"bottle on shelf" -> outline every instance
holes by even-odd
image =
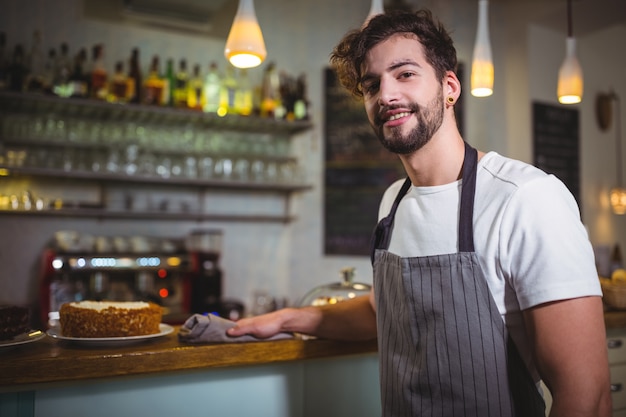
[[[167,106],[174,106],[174,92],[176,84],[176,79],[174,67],[174,59],[168,59],[166,63],[166,71],[164,81],[163,100],[163,104]]]
[[[238,82],[238,86],[235,99],[235,105],[237,114],[244,116],[248,116],[252,114],[253,110],[253,88],[250,81],[247,69],[241,69],[239,72]]]
[[[129,90],[130,84],[128,78],[124,72],[123,63],[122,61],[118,61],[115,66],[115,70],[109,84],[107,100],[110,102],[119,103],[127,103],[129,96]]]
[[[301,74],[297,80],[297,89],[296,100],[294,106],[294,114],[296,120],[309,120],[309,102],[307,94],[307,85],[306,74]]]
[[[158,55],[154,55],[151,62],[148,75],[144,83],[143,94],[143,103],[150,105],[162,105],[164,100],[164,79],[160,72],[160,59]]]
[[[235,76],[235,69],[232,65],[228,65],[221,83],[220,104],[219,114],[237,114],[235,99],[238,87],[237,80]]]
[[[135,104],[141,103],[142,79],[142,75],[140,67],[139,50],[138,48],[133,48],[131,52],[131,56],[129,62],[129,66],[128,79],[130,87],[129,87],[128,95],[129,93],[128,102]]]
[[[179,66],[178,70],[175,75],[174,101],[174,107],[187,107],[187,92],[189,77],[187,70],[187,63],[185,59],[181,59],[179,62]]]
[[[72,72],[69,78],[69,85],[66,92],[68,94],[64,97],[70,97],[83,98],[88,97],[89,87],[89,76],[85,68],[87,61],[87,49],[81,48],[74,59],[74,63]]]
[[[26,82],[26,91],[42,91],[43,87],[44,68],[46,59],[42,50],[42,36],[40,30],[35,30],[33,34],[32,44],[27,59],[28,74]]]
[[[92,67],[90,71],[90,86],[89,84],[90,97],[98,99],[106,99],[107,75],[104,56],[104,44],[98,44],[93,46],[92,53],[93,60],[92,63]]]
[[[221,76],[216,62],[212,62],[209,67],[209,69],[205,77],[203,88],[204,102],[203,111],[209,113],[217,113],[220,106],[220,98]]]
[[[187,91],[187,107],[191,109],[198,110],[202,110],[204,106],[203,81],[200,72],[200,65],[196,64],[193,68],[192,74],[188,82]]]
[[[8,69],[8,80],[9,90],[19,92],[24,91],[26,81],[28,73],[28,68],[25,61],[25,55],[23,46],[20,44],[15,44],[11,62]]]
[[[260,110],[261,116],[279,118],[280,116],[280,108],[282,105],[280,91],[280,78],[274,62],[270,62],[265,69],[263,75],[261,97],[261,106]]]
[[[67,43],[63,42],[60,46],[55,65],[55,74],[53,84],[53,93],[59,96],[66,97],[72,94],[69,90],[69,82],[73,67],[72,60],[69,55],[69,48]]]
[[[56,50],[50,47],[47,58],[44,64],[44,68],[41,79],[42,85],[41,90],[46,93],[51,93],[53,88],[54,81],[56,77],[56,63],[57,65]]]

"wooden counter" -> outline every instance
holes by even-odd
[[[605,325],[607,329],[626,328],[626,311],[622,310],[606,310],[604,313],[604,317]]]
[[[40,340],[0,351],[0,391],[13,391],[33,389],[44,384],[136,375],[144,375],[179,371],[244,366],[371,353],[377,351],[376,340],[365,342],[338,342],[323,340],[291,340],[218,344],[191,345],[179,343],[177,336],[178,327],[173,333],[147,342],[127,346],[105,347],[88,347],[57,340],[47,336]]]
[[[178,327],[173,333],[147,342],[125,346],[101,348],[83,346],[56,340],[47,336],[40,340],[8,349],[0,347],[0,392],[27,390],[46,384],[125,376],[133,376],[182,371],[255,365],[373,353],[377,351],[376,341],[360,342],[340,342],[324,340],[292,340],[219,344],[191,345],[179,343],[177,336]],[[605,322],[607,329],[626,328],[626,311],[605,311]]]

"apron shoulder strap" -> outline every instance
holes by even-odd
[[[459,252],[474,252],[473,229],[473,222],[474,200],[476,184],[477,162],[477,151],[465,141],[465,154],[463,166],[462,179],[461,201],[460,206],[459,233]]]
[[[393,223],[398,206],[403,197],[405,196],[411,186],[410,178],[407,177],[395,198],[389,214],[378,222],[372,235],[370,246],[371,248],[371,261],[373,264],[376,249],[383,248],[388,248],[393,227]]]

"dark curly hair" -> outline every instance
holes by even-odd
[[[358,97],[363,97],[363,92],[361,88],[362,66],[368,51],[379,43],[398,33],[414,33],[423,45],[427,62],[432,65],[439,80],[442,81],[447,71],[457,71],[457,55],[452,39],[442,24],[433,18],[431,11],[425,9],[414,12],[396,11],[378,15],[371,19],[365,28],[349,31],[334,49],[330,57],[330,63],[336,71],[339,81],[349,92]]]

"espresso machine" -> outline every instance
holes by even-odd
[[[198,229],[192,231],[186,238],[186,247],[194,256],[195,261],[199,265],[197,274],[193,278],[190,306],[192,312],[203,314],[214,314],[228,319],[235,320],[243,317],[244,309],[243,305],[240,301],[231,299],[227,300],[222,298],[222,286],[223,274],[218,262],[222,251],[222,231],[218,229]]]
[[[219,261],[221,240],[214,242],[211,250],[206,250],[206,242],[196,242],[193,237],[175,238],[159,238],[138,236],[128,237],[117,237],[94,236],[68,231],[58,232],[49,246],[43,251],[40,278],[40,314],[41,324],[48,323],[48,313],[57,311],[63,303],[84,300],[135,301],[150,301],[163,306],[163,321],[172,324],[181,324],[193,313],[221,312],[222,276]],[[221,234],[213,233],[221,238]]]

